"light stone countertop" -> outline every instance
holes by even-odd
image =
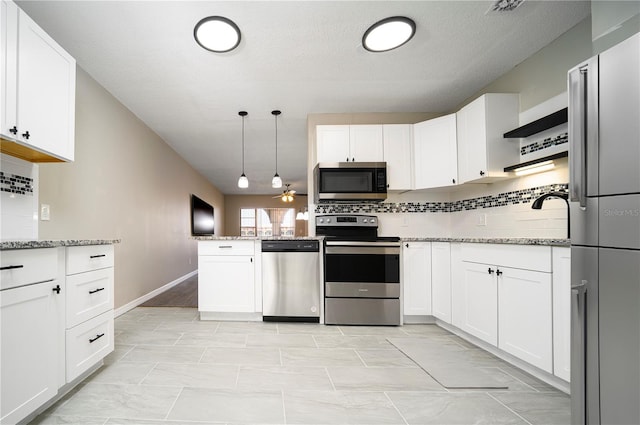
[[[570,247],[570,239],[531,238],[457,238],[417,237],[415,238],[405,237],[400,239],[403,242],[451,242],[474,243],[501,244],[532,245],[551,246]]]
[[[559,246],[566,247],[570,246],[570,239],[532,238],[459,238],[437,237],[402,237],[401,242],[451,242],[474,243],[501,244],[531,245],[552,246]],[[231,236],[196,236],[191,238],[200,241],[233,240],[323,240],[325,236],[288,237],[253,237]]]
[[[49,248],[73,246],[105,245],[117,244],[122,241],[119,239],[71,239],[69,240],[26,240],[6,241],[0,242],[0,250],[30,249],[41,248]]]

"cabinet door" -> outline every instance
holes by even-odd
[[[466,302],[464,294],[464,265],[462,257],[462,243],[450,243],[451,261],[451,266],[450,270],[451,276],[451,323],[462,330],[464,328],[465,306]]]
[[[555,247],[552,249],[553,279],[553,369],[553,373],[557,376],[566,381],[570,381],[571,335],[570,336],[571,326],[570,320],[571,318],[571,281],[571,248]]]
[[[491,182],[509,176],[502,170],[508,166],[519,162],[519,145],[512,140],[503,138],[504,133],[518,126],[519,98],[517,94],[504,94],[488,93],[468,104],[457,113],[458,149],[458,171],[460,183],[471,182]]]
[[[331,162],[345,162],[350,159],[349,142],[349,125],[320,125],[316,127],[316,151],[318,163]]]
[[[427,242],[408,242],[403,245],[402,259],[403,275],[403,305],[404,315],[432,315],[431,296],[431,243]]]
[[[433,242],[431,248],[432,262],[432,307],[433,315],[439,319],[451,324],[451,254],[450,243],[446,242]]]
[[[249,256],[199,256],[198,306],[199,311],[218,312],[254,312],[254,270],[253,257]]]
[[[485,105],[484,98],[480,97],[467,105],[457,112],[458,161],[458,173],[461,184],[462,183],[478,179],[484,176],[487,172],[486,153],[486,136],[485,113]]]
[[[545,371],[552,373],[552,306],[551,273],[499,267],[498,288],[499,348]]]
[[[75,60],[23,12],[18,10],[18,26],[17,47],[7,46],[7,68],[17,69],[15,84],[17,104],[7,105],[7,119],[14,121],[5,123],[10,127],[17,126],[17,134],[13,137],[19,142],[56,157],[66,160],[74,160],[75,103]],[[10,114],[8,110],[16,108],[15,114]]]
[[[350,125],[350,151],[351,161],[362,162],[380,162],[384,161],[383,142],[383,134],[382,125]]]
[[[392,124],[390,125],[383,125],[383,142],[384,160],[387,164],[387,181],[389,190],[412,190],[412,158],[411,149],[413,129],[413,125],[409,124]]]
[[[456,123],[456,113],[415,124],[414,145],[414,174],[415,188],[420,189],[455,185],[458,179]]]
[[[17,423],[57,394],[58,384],[58,342],[58,326],[57,297],[63,297],[63,293],[59,295],[52,290],[60,282],[55,281],[24,286],[3,291],[0,300],[1,329],[0,336],[0,368],[1,382],[0,423]]]
[[[496,266],[476,263],[463,262],[462,281],[462,295],[464,299],[462,325],[463,330],[493,345],[497,345],[498,337],[498,301],[496,271]]]

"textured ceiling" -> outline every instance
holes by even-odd
[[[124,1],[29,1],[18,1],[19,5],[73,56],[81,66],[225,194],[276,194],[280,191],[269,186],[275,168],[273,108],[283,110],[278,120],[279,174],[299,192],[306,192],[306,116],[311,113],[376,112],[447,112],[588,16],[591,7],[589,1],[526,1],[512,13],[486,13],[492,1]],[[418,24],[415,37],[403,47],[386,53],[368,53],[361,45],[362,34],[372,24],[385,17],[400,15],[410,17]],[[193,27],[203,16],[221,15],[233,20],[242,29],[242,44],[233,52],[218,54],[201,49],[193,39]],[[241,172],[240,109],[250,112],[245,123],[245,171],[251,182],[248,190],[237,189],[236,182]]]

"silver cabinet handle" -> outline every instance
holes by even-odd
[[[232,247],[232,245],[223,245],[218,247],[221,249],[231,249]]]

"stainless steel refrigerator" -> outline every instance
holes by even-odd
[[[570,172],[572,283],[571,328],[571,395],[573,424],[640,424],[640,34],[637,34],[569,71],[568,77],[569,93]]]

